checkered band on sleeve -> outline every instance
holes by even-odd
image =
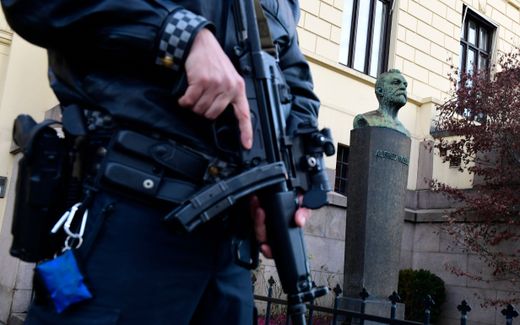
[[[180,9],[171,14],[163,29],[159,45],[157,58],[156,59],[156,64],[178,71],[185,59],[195,36],[198,31],[210,23],[204,18],[184,9]]]

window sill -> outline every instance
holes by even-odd
[[[518,9],[520,9],[520,0],[508,0],[506,1],[514,7]]]
[[[363,83],[375,87],[376,78],[365,74],[356,70],[334,61],[316,54],[307,50],[302,50],[305,56],[308,61],[334,71],[342,75],[350,77]],[[443,102],[438,99],[432,97],[422,98],[416,96],[408,91],[408,101],[414,105],[421,106],[428,103],[440,104]]]
[[[454,131],[455,130],[447,130],[437,129],[433,127],[430,130],[430,135],[435,139],[450,137],[460,136],[464,135],[462,133]]]
[[[319,55],[313,52],[303,49],[302,51],[306,57],[308,61],[328,68],[340,73],[351,77],[359,80],[366,84],[375,86],[376,78],[370,76],[332,60]]]

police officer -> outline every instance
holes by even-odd
[[[79,108],[88,119],[87,127],[92,134],[106,127],[103,121],[109,120],[111,126],[124,127],[146,134],[159,134],[202,152],[215,152],[210,124],[231,104],[240,129],[240,141],[243,147],[250,148],[253,140],[248,106],[243,80],[234,67],[233,50],[237,38],[231,10],[231,0],[110,0],[72,1],[0,0],[9,24],[21,37],[48,50],[50,84],[59,100],[64,114]],[[88,250],[77,254],[85,278],[94,298],[76,304],[61,313],[56,313],[47,298],[33,302],[27,317],[27,324],[252,324],[253,302],[249,271],[235,263],[232,247],[233,227],[228,226],[232,221],[211,223],[192,233],[184,235],[174,234],[160,222],[171,207],[100,188],[94,195],[89,207],[89,218],[84,241],[90,243]],[[320,102],[314,94],[309,68],[298,46],[296,32],[299,9],[298,0],[261,0],[274,43],[278,49],[280,65],[290,90],[291,108],[288,124],[297,126],[299,122],[316,122]],[[266,242],[264,215],[257,198],[252,198],[251,209],[257,241]],[[296,223],[302,226],[310,212],[301,207],[295,214]],[[184,72],[187,80],[187,88],[177,91]],[[270,257],[270,247],[262,243],[261,252]]]

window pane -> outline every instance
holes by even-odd
[[[348,183],[348,167],[349,147],[338,143],[337,149],[336,166],[335,185],[334,190],[339,193],[346,195]]]
[[[476,39],[477,31],[477,27],[475,22],[471,20],[469,20],[468,23],[468,30],[467,41],[474,45],[476,45]]]
[[[461,44],[460,49],[459,66],[460,68],[464,68],[463,63],[464,63],[464,59],[466,54],[465,51],[466,51],[466,47],[465,46]]]
[[[389,0],[342,0],[344,3],[343,24],[339,56],[340,63],[369,75],[376,77],[380,70],[386,68],[387,50],[386,34],[390,32],[388,29],[388,23],[390,19]]]
[[[480,28],[479,31],[479,48],[485,50],[483,51],[487,51],[489,50],[488,33],[484,28]]]
[[[458,76],[459,80],[460,80],[462,72],[466,71],[465,70],[465,65],[464,65],[466,53],[465,52],[466,48],[465,46],[461,44],[460,49],[459,65],[457,66],[459,67]]]
[[[474,65],[476,64],[476,54],[474,50],[472,49],[468,49],[467,53],[466,68],[466,72],[471,75],[474,69]]]
[[[464,19],[463,24],[463,25],[461,29],[461,33],[460,38],[464,40],[466,40],[466,28],[467,24]],[[466,17],[465,19],[467,19]]]
[[[353,3],[354,0],[345,0],[344,9],[342,28],[342,39],[340,49],[340,59],[339,57],[340,62],[344,64],[348,64],[348,55],[350,46],[350,42],[352,31],[352,25]]]
[[[487,69],[488,65],[488,57],[485,55],[481,54],[480,57],[478,67],[479,70],[483,70]]]
[[[370,1],[364,0],[359,2],[359,7],[358,22],[355,40],[355,44],[354,59],[353,68],[357,70],[364,71],[365,63],[365,57],[367,44],[368,34],[368,27],[370,7]]]
[[[374,32],[372,41],[370,67],[369,75],[376,77],[378,72],[380,57],[381,59],[381,52],[382,44],[384,40],[385,30],[385,24],[383,18],[383,4],[381,1],[377,1],[374,22]]]

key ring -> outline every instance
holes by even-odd
[[[68,236],[65,240],[63,250],[62,248],[62,252],[66,252],[65,251],[73,248],[77,249],[81,246],[83,242],[83,238],[82,237],[76,238],[70,236]],[[75,247],[73,247],[73,243],[74,244],[72,241],[74,240],[77,239],[78,241]]]

